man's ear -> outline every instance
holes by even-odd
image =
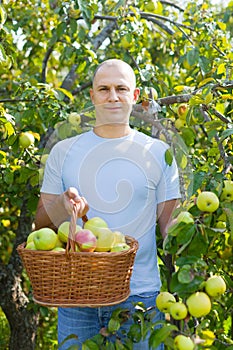
[[[94,104],[94,94],[93,89],[90,89],[89,93],[90,91],[90,97],[93,104]]]
[[[139,97],[140,93],[140,89],[139,88],[135,88],[134,93],[134,102],[136,103]]]

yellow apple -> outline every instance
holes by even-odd
[[[68,118],[68,122],[72,125],[76,127],[80,125],[81,121],[81,118],[80,114],[76,113],[77,112],[73,112],[69,114]]]
[[[196,204],[199,210],[205,212],[213,212],[217,210],[219,206],[219,200],[216,194],[210,191],[202,191],[197,197]]]
[[[49,154],[43,154],[41,157],[40,161],[42,165],[45,165],[47,160],[49,156]]]
[[[36,232],[33,238],[33,241],[37,250],[51,250],[54,248],[55,248],[57,241],[57,235],[52,229],[45,227],[36,231]]]
[[[26,242],[29,243],[33,241],[33,238],[37,231],[34,231],[32,232],[28,235],[27,240]]]
[[[176,302],[176,300],[174,296],[170,293],[165,291],[164,292],[160,292],[156,299],[156,305],[159,310],[164,313],[168,313],[172,304]]]
[[[125,236],[124,234],[119,231],[113,231],[114,237],[114,245],[118,243],[126,243]]]
[[[34,139],[35,141],[33,134],[29,132],[21,132],[19,136],[19,145],[23,148],[27,148],[34,143]]]
[[[215,275],[210,277],[209,277],[205,283],[205,290],[207,294],[211,297],[217,297],[225,293],[226,289],[226,284],[224,280],[221,276]]]
[[[31,241],[27,243],[25,247],[27,249],[32,250],[36,250],[36,245],[35,247],[34,241]]]
[[[171,315],[173,319],[177,320],[181,320],[186,318],[188,313],[188,312],[187,308],[185,304],[181,302],[176,302],[171,304],[169,312]]]
[[[185,120],[179,118],[177,119],[176,119],[174,124],[176,128],[176,129],[180,130],[182,128],[187,126],[185,125],[187,125]]]
[[[115,244],[114,242],[114,245],[112,247],[110,251],[113,252],[118,252],[128,250],[130,249],[130,246],[128,244],[124,243],[119,243]]]
[[[54,248],[53,247],[52,251],[61,252],[67,251],[66,250],[66,249],[62,247],[58,247],[58,246]]]
[[[177,113],[180,119],[185,120],[186,120],[186,118],[188,111],[188,105],[185,103],[183,103],[179,105],[177,109]]]
[[[197,317],[202,317],[208,315],[211,310],[211,302],[209,296],[204,292],[195,292],[189,296],[186,302],[190,315],[199,318]]]
[[[100,227],[102,228],[95,228],[94,232],[92,231],[96,237],[97,241],[95,251],[100,252],[110,251],[112,247],[114,244],[114,235],[112,231],[108,228]]]
[[[174,349],[177,350],[193,350],[195,345],[191,338],[180,334],[176,336],[174,340]]]
[[[69,233],[70,222],[69,221],[65,221],[59,225],[57,235],[58,233],[58,238],[59,238],[61,242],[67,243],[68,239]],[[75,230],[76,232],[80,230],[81,228],[81,226],[80,225],[76,225],[76,230]]]
[[[102,228],[108,228],[108,225],[105,220],[99,217],[93,217],[91,218],[87,221],[85,222],[84,227],[85,229],[89,229],[90,230],[95,234],[95,229]]]
[[[225,180],[224,182],[224,186],[222,191],[221,198],[222,200],[233,201],[233,181],[229,180]]]

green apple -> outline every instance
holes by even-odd
[[[62,251],[63,252],[67,250],[65,248],[56,246],[56,247],[52,249],[52,251],[61,252]]]
[[[34,143],[35,140],[33,134],[29,132],[21,132],[19,136],[19,145],[23,148],[27,148]]]
[[[193,217],[190,212],[186,211],[181,211],[183,212],[180,212],[176,219],[178,223],[179,223],[183,222],[187,224],[192,223],[194,223],[194,221]]]
[[[189,296],[186,302],[190,315],[196,317],[202,317],[208,315],[211,310],[211,302],[209,296],[204,292],[195,292]]]
[[[199,210],[205,212],[212,212],[216,211],[219,207],[219,200],[216,194],[210,191],[203,191],[198,195],[196,200],[196,204]]]
[[[171,304],[169,313],[170,313],[173,319],[177,320],[181,320],[186,318],[188,313],[188,312],[187,308],[185,304],[181,302],[176,302]]]
[[[174,296],[170,293],[165,291],[159,293],[156,299],[156,305],[159,310],[160,311],[164,313],[168,313],[172,304],[176,302],[176,300]]]
[[[75,242],[76,242],[78,246],[80,251],[88,252],[92,252],[95,251],[97,244],[97,239],[95,235],[90,230],[86,229],[80,229],[75,235]]]
[[[116,252],[125,251],[130,249],[130,246],[128,244],[124,243],[115,243],[114,241],[114,244],[111,249],[111,252]]]
[[[126,243],[125,236],[124,234],[119,231],[113,231],[114,237],[114,244],[122,243]]]
[[[182,128],[187,126],[186,121],[182,119],[178,118],[179,119],[176,119],[174,124],[176,128],[176,129],[180,130]]]
[[[57,241],[57,235],[52,229],[45,227],[36,231],[36,232],[33,238],[33,241],[37,250],[51,250],[54,248],[55,248]]]
[[[185,336],[181,334],[180,334],[176,336],[174,340],[174,349],[177,350],[193,350],[195,346],[194,343],[190,337]]]
[[[79,126],[81,122],[81,118],[80,114],[76,113],[77,112],[73,112],[71,113],[70,113],[68,117],[68,121],[71,125],[77,127],[75,126]]]
[[[87,221],[85,222],[84,227],[85,229],[89,229],[90,230],[95,234],[95,230],[99,228],[108,228],[108,224],[105,221],[105,220],[99,217],[93,217],[91,218]]]
[[[205,283],[205,290],[207,294],[211,297],[217,297],[225,293],[226,289],[226,284],[224,280],[221,276],[215,275],[210,277],[209,277]]]
[[[177,109],[177,113],[180,119],[185,120],[186,120],[186,118],[188,111],[188,105],[185,103],[183,103],[179,105]]]
[[[229,180],[225,180],[224,182],[224,186],[222,191],[221,198],[222,200],[233,201],[233,181]]]
[[[26,242],[29,243],[33,241],[33,238],[37,231],[34,231],[32,232],[28,235],[27,240]]]
[[[59,238],[57,234],[57,241],[55,247],[62,247],[63,249],[64,245],[64,241],[63,243]]]
[[[27,243],[25,247],[25,249],[34,250],[36,250],[36,245],[35,247],[34,241],[31,241]]]
[[[95,228],[94,232],[92,231],[96,237],[97,241],[97,243],[95,251],[100,252],[105,252],[110,251],[114,243],[114,235],[112,231],[108,228],[104,227],[106,228],[100,227],[102,228]]]
[[[49,156],[49,154],[43,154],[41,157],[40,161],[42,165],[45,165],[47,160]]]
[[[69,221],[65,221],[59,225],[57,235],[58,233],[58,238],[59,238],[61,242],[67,243],[68,239],[69,233],[70,222]],[[81,226],[80,225],[76,225],[76,228],[75,232],[79,231],[81,228]]]

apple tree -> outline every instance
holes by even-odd
[[[0,276],[0,305],[10,329],[9,349],[56,348],[56,312],[33,304],[31,287],[16,250],[19,243],[23,242],[32,230],[44,163],[51,147],[59,140],[88,130],[93,124],[93,111],[89,97],[92,76],[97,64],[107,58],[116,57],[127,61],[135,69],[138,85],[141,89],[141,99],[132,111],[131,126],[168,142],[170,146],[165,158],[168,165],[175,156],[179,167],[182,196],[181,205],[174,215],[180,219],[170,228],[166,241],[162,242],[158,231],[158,250],[164,291],[171,293],[176,300],[187,305],[188,299],[197,292],[206,294],[206,282],[212,276],[221,276],[226,286],[224,293],[210,297],[211,309],[205,316],[197,317],[189,312],[185,318],[177,320],[168,311],[162,329],[151,332],[150,343],[153,349],[163,340],[169,350],[184,343],[187,349],[187,339],[179,338],[174,341],[176,336],[181,335],[190,338],[196,349],[205,347],[213,349],[233,348],[232,301],[233,184],[232,169],[233,158],[232,143],[232,60],[232,2],[214,7],[210,1],[191,2],[181,6],[177,2],[161,1],[87,1],[31,0],[26,5],[21,1],[13,2],[3,1],[0,5],[0,126],[1,144],[0,159],[1,169]],[[146,316],[146,310],[141,309],[135,316],[136,323],[127,338],[128,348],[146,334],[153,326]],[[119,313],[114,315],[107,332],[92,340],[89,348],[108,347],[108,334],[117,330],[120,326]],[[212,193],[216,195],[219,201],[215,210],[210,210]],[[205,194],[200,207],[198,197],[201,193]],[[209,344],[201,341],[209,335]],[[119,340],[117,347],[123,346]]]

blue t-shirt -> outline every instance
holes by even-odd
[[[155,232],[156,228],[156,214],[157,204],[162,202],[180,197],[178,170],[174,159],[171,166],[165,162],[165,151],[169,146],[165,143],[134,130],[128,136],[112,139],[99,137],[92,130],[83,134],[58,142],[52,149],[46,164],[41,193],[60,194],[70,187],[76,187],[79,193],[87,199],[90,209],[87,214],[88,218],[98,216],[104,219],[112,230],[118,230],[137,239],[139,243],[139,249],[137,253],[131,281],[131,294],[139,294],[143,292],[159,291],[161,284],[157,261]]]

